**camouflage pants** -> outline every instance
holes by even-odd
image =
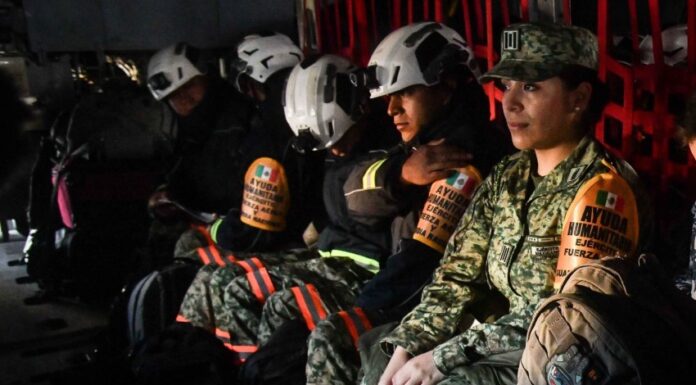
[[[228,263],[223,266],[213,263],[205,265],[200,269],[186,293],[181,306],[177,320],[181,322],[188,322],[195,326],[201,327],[212,332],[217,324],[214,309],[221,309],[224,303],[223,294],[224,289],[234,278],[245,275],[246,271],[240,264]],[[314,257],[318,254],[307,250],[292,252],[255,254],[249,253],[238,253],[233,255],[238,259],[243,259],[253,257],[258,258],[266,267],[289,261],[296,261]],[[193,249],[178,257],[197,259],[197,250]],[[187,239],[185,244],[201,246],[194,241]],[[185,247],[180,247],[182,253]]]
[[[213,307],[214,298],[216,294],[211,288],[209,284],[210,280],[220,268],[217,264],[208,264],[201,267],[186,293],[183,300],[177,317],[177,321],[182,322],[186,322],[213,332],[216,324],[214,316]],[[234,266],[230,266],[229,269],[234,269]]]
[[[456,368],[450,373],[437,385],[515,385],[517,381],[517,372],[522,353],[521,349],[509,352],[491,355],[483,358],[469,365],[464,365]],[[398,324],[392,323],[372,330],[361,337],[360,342],[360,353],[363,375],[360,385],[376,385],[381,375],[389,362],[389,358],[379,346],[380,341],[390,333]]]
[[[263,345],[277,327],[289,320],[303,318],[302,310],[297,303],[292,288],[309,284],[314,285],[320,294],[321,305],[327,314],[352,305],[361,286],[374,275],[348,258],[319,258],[305,261],[268,267],[269,276],[276,291],[262,303],[255,296],[248,280],[244,277],[234,278],[225,288],[223,295],[224,301],[222,308],[214,310],[218,328],[228,333],[233,345]]]
[[[334,312],[324,320],[318,323],[308,339],[308,359],[306,367],[307,384],[312,385],[326,384],[339,385],[357,384],[360,365],[360,359],[353,340],[344,319]]]
[[[180,235],[174,247],[174,258],[190,258],[198,260],[195,252],[196,248],[208,246],[209,242],[206,236],[201,229],[195,228],[189,228]],[[207,234],[207,228],[205,231]]]

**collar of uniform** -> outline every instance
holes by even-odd
[[[561,190],[573,187],[584,180],[584,176],[595,162],[597,156],[601,153],[599,145],[591,136],[585,136],[567,158],[557,165],[552,172],[545,176],[533,192],[532,197],[555,192]],[[528,151],[529,162],[531,163],[532,152]]]

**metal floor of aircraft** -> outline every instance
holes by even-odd
[[[17,279],[27,275],[25,265],[9,266],[7,262],[19,260],[24,243],[23,238],[12,230],[10,242],[0,243],[0,385],[50,384],[55,373],[80,363],[91,348],[94,337],[107,323],[107,309],[92,308],[76,300],[60,299],[36,305],[28,305],[24,303],[25,299],[36,295],[39,290],[37,283],[18,284]]]

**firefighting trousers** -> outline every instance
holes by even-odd
[[[306,261],[269,267],[259,279],[251,280],[246,276],[236,277],[226,286],[222,295],[223,302],[221,308],[215,308],[216,333],[231,350],[239,353],[254,351],[254,347],[263,345],[278,327],[289,320],[303,319],[311,331],[318,323],[332,313],[353,305],[361,286],[374,275],[350,259],[331,257],[313,259]]]
[[[358,352],[358,342],[360,336],[372,328],[373,324],[363,310],[357,307],[353,307],[330,315],[326,319],[321,321],[311,333],[308,342],[308,358],[306,368],[307,385],[314,385],[327,384],[338,385],[357,384],[360,359]]]
[[[201,260],[204,265],[199,271],[186,293],[177,318],[178,322],[187,322],[214,332],[217,323],[214,309],[223,309],[223,290],[234,278],[244,276],[248,279],[263,279],[267,267],[289,262],[295,262],[318,257],[316,252],[309,250],[299,250],[283,252],[257,254],[253,253],[237,253],[227,252],[215,247],[200,247],[185,254],[188,258]]]

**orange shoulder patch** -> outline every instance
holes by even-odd
[[[632,256],[637,247],[639,236],[639,219],[637,206],[633,192],[627,182],[617,174],[608,172],[596,176],[588,181],[580,188],[567,212],[564,223],[554,286],[558,289],[566,275],[575,267],[601,258],[605,256],[622,255]]]
[[[481,183],[482,179],[480,174],[476,168],[472,166],[456,170],[454,174],[446,179],[442,179],[432,183],[427,200],[421,212],[413,238],[418,241],[440,252],[444,252],[445,247],[472,197],[476,189]]]
[[[290,197],[288,183],[284,167],[276,160],[266,157],[262,157],[253,162],[246,172],[244,182],[244,190],[240,218],[242,222],[250,226],[269,231],[283,231],[286,226],[286,218],[290,203]]]

